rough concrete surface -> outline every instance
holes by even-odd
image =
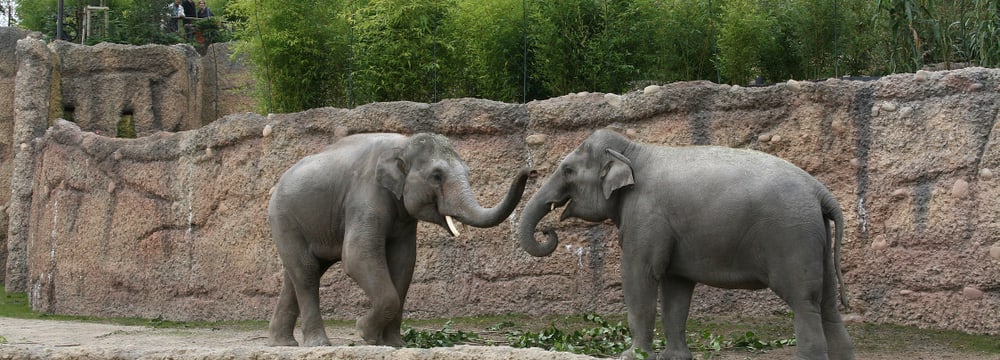
[[[538,348],[518,349],[505,346],[486,346],[462,345],[450,348],[418,349],[414,348],[400,349],[385,347],[351,345],[361,341],[350,326],[327,326],[333,347],[306,348],[266,346],[263,330],[238,330],[223,328],[202,328],[178,329],[48,320],[29,320],[0,318],[0,336],[4,336],[8,342],[0,345],[0,359],[9,360],[34,359],[200,359],[312,359],[455,360],[503,360],[584,360],[596,358],[563,352],[544,351]],[[914,346],[903,348],[895,347],[871,350],[859,349],[856,354],[858,359],[875,360],[895,360],[899,359],[922,360],[960,359],[965,360],[993,360],[997,355],[965,352],[922,346]],[[794,357],[795,347],[786,347],[763,352],[748,352],[744,350],[727,350],[711,354],[710,358],[718,360],[782,360]],[[708,359],[703,354],[695,353],[696,359]]]
[[[41,358],[55,359],[312,359],[365,360],[375,359],[392,360],[428,360],[435,359],[466,360],[479,359],[488,360],[511,359],[536,360],[585,360],[593,357],[561,352],[550,352],[539,349],[518,349],[505,346],[478,346],[462,345],[453,347],[425,349],[413,348],[395,348],[383,346],[358,346],[352,345],[358,338],[351,329],[330,327],[328,331],[334,346],[328,347],[269,347],[259,331],[210,329],[159,329],[140,326],[129,326],[61,321],[9,319],[0,317],[0,335],[6,336],[8,344],[0,344],[0,359],[13,360]]]

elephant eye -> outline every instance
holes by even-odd
[[[431,181],[439,183],[443,181],[443,175],[441,171],[437,169],[431,172],[429,178]]]
[[[575,174],[575,170],[573,168],[569,167],[564,167],[562,171],[565,176],[572,176]]]

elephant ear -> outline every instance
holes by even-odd
[[[380,158],[377,168],[376,179],[381,186],[391,191],[397,200],[401,199],[406,175],[406,166],[404,161],[401,156],[402,154],[402,148],[394,148],[384,156]]]
[[[613,192],[627,186],[634,185],[634,179],[630,160],[620,153],[612,149],[605,149],[609,156],[602,168],[600,174],[602,182],[603,191],[605,199],[609,199]]]

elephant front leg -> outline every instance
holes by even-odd
[[[411,283],[416,259],[416,236],[414,227],[413,232],[398,239],[391,239],[387,245],[387,254],[389,273],[399,299],[400,309],[395,316],[383,329],[382,338],[385,345],[396,347],[406,347],[401,335],[402,310],[404,306],[408,289]]]
[[[372,310],[357,320],[357,327],[366,344],[373,345],[384,345],[383,329],[401,313],[401,302],[393,283],[388,269],[384,238],[372,239],[349,238],[345,243],[343,264],[345,272],[361,287],[368,297],[372,305]]]
[[[627,318],[632,336],[632,346],[622,354],[622,359],[634,359],[639,351],[649,355],[654,355],[652,351],[652,339],[656,315],[657,289],[657,283],[649,270],[649,263],[642,261],[642,257],[637,257],[623,265],[623,291],[628,314]]]

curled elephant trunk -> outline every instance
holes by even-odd
[[[472,226],[482,228],[496,226],[503,222],[513,211],[520,201],[528,179],[532,171],[528,169],[521,169],[517,174],[503,200],[493,208],[483,208],[476,200],[466,182],[461,195],[455,197],[458,201],[456,218],[463,223]]]
[[[543,217],[547,215],[550,210],[550,204],[546,203],[537,193],[529,202],[525,208],[519,223],[518,232],[519,243],[524,250],[533,256],[539,257],[548,256],[554,251],[558,244],[558,236],[554,230],[543,230],[543,233],[547,235],[547,240],[542,243],[536,242],[535,233],[537,225]]]

